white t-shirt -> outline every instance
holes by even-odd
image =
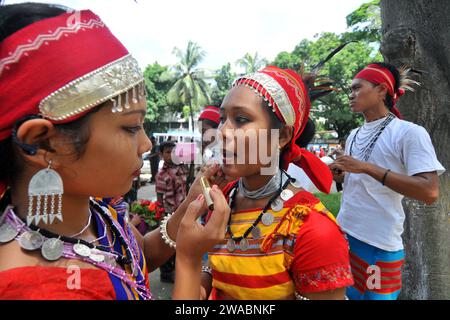
[[[401,201],[404,196],[383,185],[378,181],[366,174],[355,174],[346,172],[344,181],[342,204],[337,220],[344,231],[350,235],[364,242],[386,251],[397,251],[403,249],[402,236],[405,216]],[[393,172],[410,176],[419,173],[437,171],[438,175],[442,174],[445,169],[438,160],[428,132],[422,127],[413,123],[395,118],[383,131],[376,142],[368,161]],[[375,128],[387,118],[364,124],[361,132]],[[346,143],[345,155],[349,155],[352,141],[357,129],[351,132]],[[365,146],[354,143],[352,156],[358,159],[359,150]]]

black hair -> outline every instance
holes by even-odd
[[[307,122],[300,136],[296,139],[296,144],[302,148],[306,148],[307,146],[313,138],[316,132],[316,127],[314,121],[309,118],[308,118]]]
[[[300,136],[296,139],[295,143],[302,148],[306,148],[309,143],[315,135],[316,129],[314,121],[308,118],[307,122]],[[264,109],[268,112],[270,120],[270,129],[281,129],[284,125],[278,118],[266,101],[262,99],[262,105]],[[283,157],[280,157],[279,167],[283,167]]]
[[[23,3],[21,4],[16,4],[0,6],[0,44],[8,37],[23,28],[31,24],[41,20],[58,16],[71,11],[69,8],[57,5],[37,3]],[[58,131],[66,135],[73,144],[75,149],[76,157],[80,158],[83,153],[90,134],[88,123],[91,115],[99,110],[104,104],[95,108],[86,115],[75,121],[65,124],[54,125]],[[0,181],[11,181],[21,170],[21,159],[17,151],[12,136],[0,141]],[[52,151],[46,143],[39,146],[39,148],[44,148],[50,152]],[[15,122],[17,123],[23,121],[23,118]]]
[[[394,92],[398,92],[400,85],[400,73],[398,69],[393,65],[388,63],[382,62],[376,62],[372,63],[375,64],[383,68],[388,69],[393,76],[394,78]],[[388,93],[387,92],[385,100],[385,104],[390,111],[392,109],[394,105],[393,96],[392,96]]]
[[[41,20],[54,17],[72,11],[70,8],[54,4],[32,3],[23,3],[19,4],[3,5],[2,4],[0,12],[0,43],[9,36],[23,28],[31,24]]]
[[[217,129],[219,125],[219,124],[209,119],[203,119],[199,120],[203,122],[202,123],[208,124],[210,126],[215,129]]]
[[[175,142],[171,141],[166,141],[162,142],[159,146],[159,150],[162,154],[165,150],[166,149],[171,149],[175,147],[176,146]]]

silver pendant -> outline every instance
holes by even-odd
[[[280,196],[282,200],[286,201],[293,197],[294,193],[290,190],[289,189],[285,189],[281,192]]]
[[[44,238],[39,232],[35,231],[27,231],[21,235],[19,239],[19,243],[21,247],[22,248],[26,250],[32,251],[38,249],[43,245],[44,239]]]
[[[249,245],[249,243],[247,239],[245,238],[244,238],[239,242],[240,250],[242,251],[246,251],[248,249]]]
[[[269,226],[274,222],[274,217],[271,213],[265,212],[267,213],[264,213],[261,220],[264,225]]]
[[[9,223],[6,222],[0,226],[0,243],[7,243],[13,240],[18,235],[19,231],[18,231],[9,224]]]
[[[261,229],[258,227],[254,227],[251,232],[252,234],[253,239],[257,239],[261,237]]]
[[[282,210],[283,208],[283,202],[279,199],[278,198],[274,200],[271,205],[271,209],[275,212],[278,212]]]
[[[105,260],[105,259],[104,255],[100,254],[97,254],[93,253],[89,255],[89,258],[96,262],[104,262]]]
[[[91,249],[87,246],[83,244],[79,243],[77,243],[73,245],[73,251],[80,256],[85,257],[89,257],[91,254]]]
[[[45,240],[42,246],[41,251],[42,256],[46,259],[50,261],[54,261],[59,259],[62,257],[64,249],[64,243],[60,240],[57,238],[52,238]]]
[[[229,252],[233,252],[236,248],[236,244],[234,240],[230,238],[227,242],[227,249]]]
[[[41,219],[45,224],[52,223],[55,217],[62,221],[61,205],[62,199],[62,195],[64,191],[62,179],[60,175],[51,168],[51,162],[50,160],[48,167],[37,172],[31,179],[28,188],[28,195],[29,199],[28,206],[27,225],[33,224],[38,225]],[[55,203],[55,197],[58,197],[58,203]],[[36,201],[36,205],[34,208],[34,201]]]

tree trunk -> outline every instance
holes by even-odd
[[[405,64],[424,72],[416,78],[423,85],[414,93],[408,93],[400,99],[398,106],[405,119],[425,127],[430,134],[439,160],[448,171],[450,164],[450,1],[444,0],[381,0],[382,36],[381,51],[386,61],[398,66]],[[405,198],[404,205],[406,214],[405,231],[403,237],[405,245],[406,261],[404,269],[402,299],[450,299],[450,173],[446,171],[440,178],[440,196],[438,202],[430,207],[416,201]]]
[[[191,129],[193,133],[195,132],[194,123],[193,110],[192,101],[189,105],[189,109],[190,115],[191,127],[192,125]]]

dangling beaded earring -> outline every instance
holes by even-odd
[[[28,225],[32,224],[34,219],[34,224],[37,225],[41,219],[46,224],[52,224],[55,218],[58,218],[61,222],[63,221],[62,212],[62,205],[63,183],[60,175],[55,170],[51,169],[51,160],[50,160],[47,168],[39,171],[33,176],[29,183],[28,192],[29,199],[28,208],[27,223]],[[50,212],[48,212],[48,205],[50,199]],[[36,202],[36,209],[34,209],[34,199]]]

